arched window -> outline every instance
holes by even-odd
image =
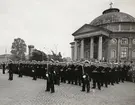
[[[122,38],[121,41],[122,46],[123,45],[128,44],[128,38]]]
[[[116,44],[117,43],[117,39],[113,38],[111,41],[112,44]]]
[[[111,58],[116,58],[116,50],[114,48],[111,52]]]
[[[128,49],[127,47],[121,47],[121,58],[126,58],[127,57]]]
[[[132,52],[132,57],[135,58],[135,48]]]
[[[133,39],[133,44],[135,44],[135,39]]]

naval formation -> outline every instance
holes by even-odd
[[[95,62],[72,62],[68,63],[60,62],[40,62],[34,61],[30,62],[30,61],[27,62],[23,61],[15,62],[9,61],[11,62],[2,63],[1,65],[3,70],[3,74],[5,74],[5,70],[8,69],[9,76],[8,80],[13,80],[13,74],[18,74],[18,77],[22,78],[24,76],[22,75],[34,77],[33,78],[33,80],[37,80],[37,78],[47,79],[45,80],[47,80],[46,84],[47,83],[45,91],[49,91],[52,93],[56,92],[55,91],[54,85],[60,85],[60,83],[64,83],[77,85],[82,87],[82,91],[90,92],[90,89],[93,88],[93,89],[98,88],[100,91],[103,85],[104,86],[107,88],[109,84],[110,85],[119,84],[120,82],[124,82],[125,80],[129,80],[131,77],[133,82],[135,82],[135,72],[134,65],[131,61],[131,63],[115,63]],[[92,82],[92,86],[90,85]]]

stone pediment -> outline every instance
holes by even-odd
[[[74,36],[84,33],[92,32],[100,30],[109,31],[109,30],[99,27],[90,25],[91,24],[86,24],[84,25],[72,34]]]

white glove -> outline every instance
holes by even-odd
[[[46,77],[48,77],[48,74],[46,74]]]
[[[86,75],[83,75],[83,78],[86,78]]]

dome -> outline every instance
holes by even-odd
[[[115,8],[111,8],[109,9],[108,9],[104,11],[103,10],[103,14],[92,21],[90,24],[96,26],[96,25],[100,25],[109,23],[122,22],[135,22],[135,18],[128,14],[122,12],[121,13],[119,9]]]

